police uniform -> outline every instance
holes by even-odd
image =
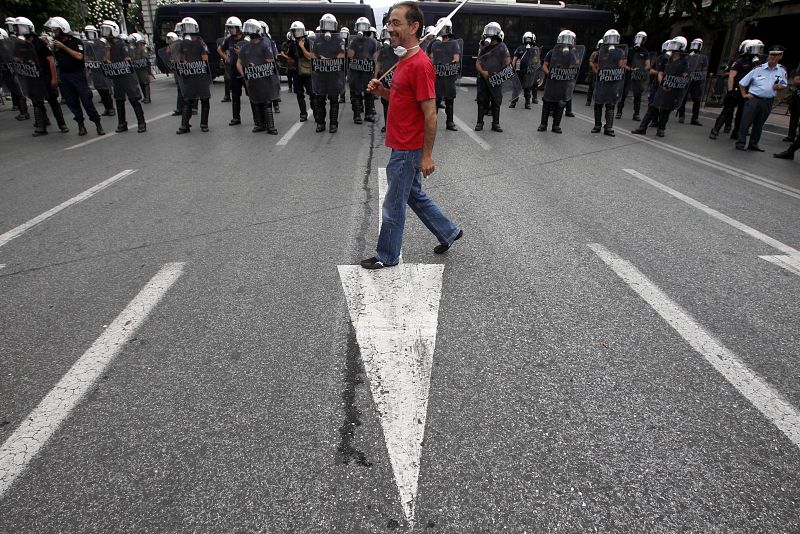
[[[763,151],[758,145],[761,135],[763,126],[770,114],[776,93],[774,86],[776,83],[784,86],[788,84],[786,71],[782,65],[778,64],[772,67],[766,63],[754,68],[738,82],[740,87],[746,90],[746,94],[752,98],[741,95],[745,102],[738,134],[736,146],[737,149],[744,150],[750,128],[751,128],[748,150]]]
[[[226,67],[229,72],[231,97],[232,97],[232,119],[228,125],[237,125],[241,123],[241,98],[243,87],[243,79],[236,69],[235,65],[238,59],[238,53],[240,49],[246,42],[242,33],[240,33],[235,36],[231,35],[227,37],[220,48],[228,57],[228,63]]]
[[[306,121],[308,116],[305,96],[306,92],[309,96],[312,112],[314,111],[315,101],[313,94],[311,77],[312,67],[311,59],[306,58],[300,46],[301,41],[307,53],[311,53],[310,47],[310,43],[306,37],[299,37],[289,44],[287,54],[295,63],[297,71],[294,81],[294,88],[300,112],[300,122]]]
[[[82,41],[70,35],[63,35],[57,40],[70,50],[81,54],[81,59],[76,59],[66,50],[56,47],[54,54],[59,73],[59,87],[64,100],[67,106],[73,114],[75,120],[82,129],[84,120],[83,108],[85,110],[90,120],[99,126],[100,116],[93,103],[93,96],[85,75],[83,53],[84,49]]]

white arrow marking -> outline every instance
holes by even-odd
[[[341,265],[338,268],[372,395],[379,413],[385,440],[406,519],[413,526],[420,464],[421,451],[426,419],[444,265],[401,264],[394,267],[373,271],[363,269],[359,266]]]
[[[785,269],[792,273],[800,276],[800,251],[769,236],[716,210],[647,176],[632,169],[622,169],[627,173],[657,188],[719,220],[774,248],[787,255],[778,255],[758,256],[761,258]]]

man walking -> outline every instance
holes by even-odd
[[[365,269],[377,269],[397,265],[400,259],[407,203],[438,240],[440,244],[433,249],[436,254],[444,253],[463,233],[422,190],[422,178],[430,175],[436,170],[432,155],[437,125],[435,75],[432,63],[426,54],[420,52],[419,44],[424,26],[423,14],[415,2],[401,1],[391,8],[387,21],[392,45],[400,58],[392,80],[391,89],[387,90],[377,79],[371,80],[367,89],[374,95],[390,99],[389,112],[387,122],[386,145],[393,150],[387,167],[388,188],[382,209],[382,223],[375,256],[360,262]]]
[[[785,88],[787,84],[787,75],[785,70],[778,62],[782,57],[783,51],[777,47],[769,51],[767,63],[759,66],[750,71],[740,82],[739,87],[745,102],[741,123],[735,149],[765,152],[758,144],[761,136],[763,126],[769,116],[777,90]],[[749,145],[745,148],[749,130],[751,126]]]

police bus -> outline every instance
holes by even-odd
[[[533,32],[537,39],[537,45],[545,51],[553,47],[560,30],[569,29],[577,34],[576,44],[585,44],[587,51],[586,57],[606,31],[614,26],[614,16],[612,12],[597,10],[581,5],[568,5],[563,2],[554,2],[547,0],[469,0],[453,18],[453,33],[456,38],[462,38],[464,43],[464,59],[462,72],[464,76],[476,76],[474,63],[478,53],[478,46],[485,25],[492,21],[499,23],[504,33],[504,41],[512,52],[522,41],[522,35],[527,31]],[[426,26],[435,25],[439,18],[447,16],[458,4],[451,1],[435,1],[423,0],[419,4],[424,13]]]
[[[158,7],[154,19],[153,37],[157,47],[161,49],[166,43],[166,34],[174,29],[175,25],[185,17],[192,17],[198,22],[202,36],[209,49],[209,61],[214,77],[221,75],[220,60],[216,51],[217,39],[225,36],[225,23],[228,17],[235,16],[244,21],[250,18],[266,21],[269,26],[271,36],[279,46],[283,42],[292,22],[296,20],[302,21],[308,30],[313,30],[318,26],[320,18],[326,13],[331,13],[336,17],[340,25],[352,29],[358,17],[367,17],[373,26],[375,20],[372,8],[366,4],[355,2],[334,2],[311,0],[278,1],[265,0],[249,1],[233,1],[171,4]]]

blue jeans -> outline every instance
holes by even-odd
[[[398,263],[401,251],[406,215],[406,202],[425,225],[434,235],[441,244],[451,245],[459,230],[422,189],[422,175],[420,168],[422,149],[405,151],[393,149],[386,169],[387,175],[388,187],[382,208],[382,223],[378,241],[376,258],[386,265],[394,265]]]

